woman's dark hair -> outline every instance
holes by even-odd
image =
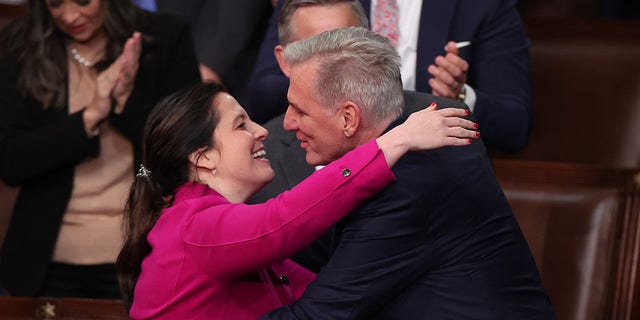
[[[216,95],[226,91],[223,86],[213,83],[199,83],[169,96],[157,104],[148,118],[144,132],[143,151],[143,163],[145,168],[151,171],[150,175],[136,177],[131,189],[128,202],[125,210],[124,225],[125,241],[116,263],[124,305],[128,311],[133,301],[134,288],[141,271],[141,263],[151,250],[147,236],[159,217],[161,210],[169,205],[177,188],[189,180],[190,167],[188,156],[199,149],[207,150],[213,147],[213,132],[219,121],[219,116],[213,101]]]
[[[4,58],[9,55],[17,58],[22,67],[18,81],[18,87],[23,95],[32,97],[41,102],[44,108],[64,108],[67,100],[68,55],[65,43],[67,35],[56,27],[48,10],[45,0],[29,0],[26,11],[4,30],[0,42],[3,46],[0,52],[0,57]],[[107,39],[105,51],[102,60],[96,63],[95,68],[102,70],[112,63],[121,53],[125,42],[135,32],[136,20],[141,10],[132,4],[130,0],[101,0],[101,9],[104,13],[104,28]]]

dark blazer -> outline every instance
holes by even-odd
[[[291,188],[313,173],[315,169],[306,162],[304,149],[299,147],[300,143],[297,139],[294,132],[284,130],[283,126],[284,112],[277,117],[271,120],[264,125],[269,133],[264,143],[268,158],[275,173],[275,178],[250,198],[248,203],[262,203],[270,199]],[[436,102],[439,109],[450,107],[463,108],[468,108],[463,104],[453,100],[413,91],[404,91],[403,95],[405,108],[405,113],[409,114],[427,107],[432,102]],[[486,156],[486,151],[483,145],[480,143],[474,145],[480,152]]]
[[[441,148],[434,150],[408,153],[392,168],[397,180],[342,220],[334,227],[329,237],[329,261],[297,302],[269,313],[263,319],[516,319],[556,319],[547,294],[543,286],[533,257],[486,157],[473,146],[479,141],[470,146]]]
[[[470,64],[467,83],[476,90],[477,98],[474,110],[474,119],[479,124],[483,141],[487,146],[509,151],[518,151],[527,145],[532,124],[532,112],[529,43],[514,0],[490,0],[486,1],[460,0],[443,1],[437,0],[423,0],[421,12],[418,40],[416,75],[416,91],[431,93],[428,81],[431,77],[426,68],[434,62],[436,56],[445,54],[444,45],[449,41],[471,41],[471,45],[460,50],[460,56]],[[289,80],[281,73],[273,54],[273,48],[278,44],[277,29],[277,16],[281,7],[277,7],[270,21],[248,88],[249,95],[244,105],[251,117],[259,123],[263,123],[283,112],[287,105],[286,94]],[[370,0],[360,0],[368,14],[370,7]]]
[[[100,151],[99,138],[88,139],[85,132],[81,112],[68,115],[68,109],[43,111],[40,102],[20,94],[16,86],[20,65],[14,58],[8,57],[0,63],[0,178],[8,184],[21,187],[0,256],[0,278],[4,287],[13,295],[35,295],[42,285],[50,264],[62,217],[70,198],[72,190],[74,166],[86,158],[98,155]],[[137,28],[145,35],[151,37],[151,43],[144,45],[134,89],[121,115],[112,115],[109,120],[133,143],[136,167],[140,161],[143,129],[148,115],[155,103],[165,96],[181,88],[200,80],[196,57],[191,36],[186,25],[169,16],[143,13]]]
[[[300,148],[294,132],[283,130],[284,113],[266,123],[264,127],[270,132],[264,142],[268,158],[275,173],[274,179],[250,198],[248,203],[262,203],[291,188],[313,173],[315,169],[306,162],[304,149]],[[330,233],[325,233],[321,238],[291,257],[296,262],[317,273],[325,265],[329,258],[329,249]],[[464,104],[453,100],[413,91],[404,91],[403,95],[406,115],[422,109],[434,102],[438,104],[439,109],[448,107],[467,108]],[[474,143],[473,147],[489,162],[487,151],[482,143]]]
[[[188,23],[191,28],[199,61],[206,65],[219,74],[230,93],[240,100],[254,66],[260,46],[266,30],[268,20],[273,10],[271,0],[184,0],[180,1],[170,0],[156,0],[158,12],[170,13],[180,17]]]

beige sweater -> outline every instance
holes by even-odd
[[[115,129],[107,124],[101,127],[100,144],[100,157],[90,159],[76,166],[75,170],[73,190],[67,210],[64,215],[53,258],[53,261],[74,264],[90,264],[113,263],[116,259],[122,244],[122,223],[123,211],[128,195],[129,189],[134,178],[133,171],[133,151],[131,143]]]

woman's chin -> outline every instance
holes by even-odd
[[[274,171],[270,169],[270,173],[266,176],[264,181],[262,185],[261,184],[260,189],[263,188],[263,187],[274,179],[275,175]]]

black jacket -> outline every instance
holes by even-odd
[[[7,56],[0,63],[0,178],[11,186],[20,186],[20,190],[0,255],[0,282],[13,295],[34,296],[42,285],[48,270],[62,219],[72,192],[74,167],[85,158],[97,156],[100,151],[99,138],[89,139],[85,133],[81,112],[69,115],[67,109],[52,109],[45,111],[37,100],[21,95],[17,88],[17,81],[21,66],[14,57]],[[135,85],[122,114],[111,116],[109,121],[134,145],[135,167],[140,163],[142,136],[145,122],[153,106],[163,97],[181,88],[200,80],[197,61],[191,36],[185,24],[170,16],[143,13],[139,20],[138,30],[151,39],[143,48]]]

